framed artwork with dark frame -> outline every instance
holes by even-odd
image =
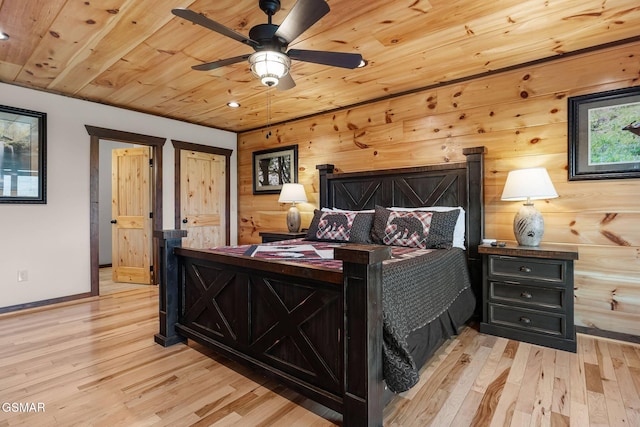
[[[273,149],[268,149],[253,152],[253,194],[275,194],[279,193],[284,183],[292,183],[297,182],[298,176],[298,145],[292,145]]]
[[[46,113],[33,111],[0,105],[0,203],[46,204]]]
[[[633,87],[573,97],[568,98],[569,181],[626,178],[640,178],[640,87]]]

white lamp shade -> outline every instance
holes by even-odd
[[[513,201],[557,198],[558,195],[553,185],[546,169],[541,168],[531,168],[515,170],[509,172],[501,198],[504,201]]]
[[[306,194],[303,185],[298,183],[285,183],[282,188],[280,194],[278,202],[283,203],[291,202],[292,203],[303,202],[307,202]]]

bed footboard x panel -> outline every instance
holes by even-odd
[[[341,373],[343,368],[340,354],[342,327],[339,321],[343,312],[341,286],[331,287],[301,278],[284,278],[280,275],[270,276],[243,268],[231,270],[206,261],[186,259],[183,265],[184,283],[183,300],[178,329],[183,334],[199,341],[214,342],[236,356],[242,354],[243,359],[250,358],[286,375],[291,375],[308,384],[336,395],[342,395]]]

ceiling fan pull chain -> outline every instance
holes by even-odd
[[[270,101],[270,97],[271,87],[269,86],[266,91],[267,101],[266,114],[267,112],[267,126],[266,139],[269,139],[271,135],[271,114]]]

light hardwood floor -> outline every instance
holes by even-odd
[[[103,267],[99,269],[99,295],[106,295],[118,292],[134,289],[142,289],[147,287],[151,285],[116,282],[112,280],[112,267]]]
[[[157,329],[157,287],[144,287],[105,295],[87,301],[26,313],[0,316],[0,412],[0,426],[204,426],[208,425],[271,426],[341,426],[341,416],[271,381],[194,344],[164,348],[154,343],[153,336]],[[469,326],[460,336],[445,343],[422,372],[420,383],[410,391],[394,399],[385,410],[385,426],[564,426],[640,426],[640,348],[635,345],[578,335],[578,354],[564,352],[481,334]],[[19,413],[7,412],[7,402],[44,404],[44,412]]]

